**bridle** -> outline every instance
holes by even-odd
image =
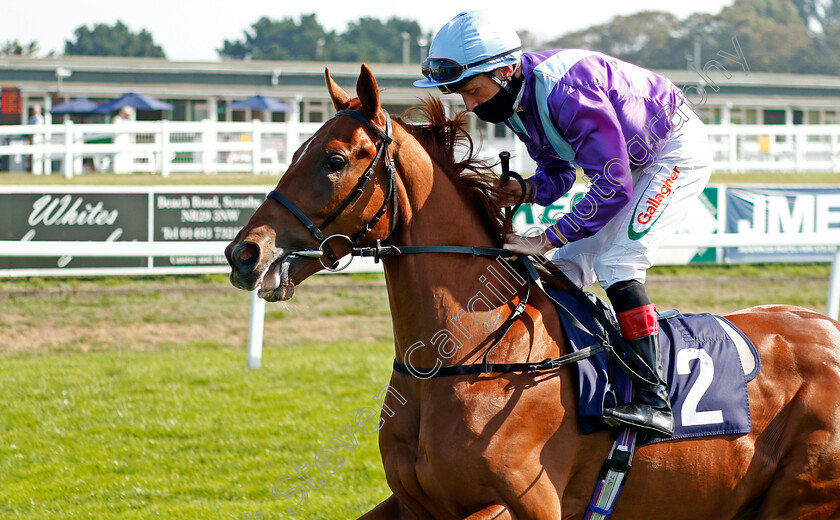
[[[326,270],[338,270],[339,258],[329,244],[329,240],[335,237],[345,238],[352,248],[359,244],[364,238],[378,223],[387,210],[390,201],[391,204],[391,216],[389,236],[393,233],[397,221],[398,205],[396,182],[396,169],[390,151],[390,145],[392,141],[392,124],[389,114],[382,108],[387,124],[384,131],[376,126],[362,114],[355,110],[341,110],[336,113],[336,117],[349,116],[358,120],[379,140],[376,153],[370,165],[359,179],[354,189],[331,215],[330,214],[319,227],[290,200],[275,190],[269,192],[268,197],[280,203],[287,209],[308,229],[310,233],[319,243],[319,251],[300,251],[298,255],[318,257]],[[324,236],[324,230],[364,193],[372,178],[378,165],[383,159],[386,171],[387,186],[386,195],[381,206],[364,227],[352,236],[337,235]],[[326,265],[321,257],[320,251],[329,261],[331,265]]]

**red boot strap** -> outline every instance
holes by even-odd
[[[635,339],[645,336],[658,333],[659,329],[655,308],[653,304],[649,304],[622,312],[617,315],[618,320],[623,337],[628,340]]]

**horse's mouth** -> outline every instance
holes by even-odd
[[[285,255],[278,258],[272,263],[268,267],[262,274],[257,282],[258,296],[270,302],[290,300],[293,296],[295,291],[295,285],[290,274],[290,267],[295,258],[299,258],[291,255]]]
[[[317,250],[293,250],[285,253],[282,249],[278,249],[279,254],[260,275],[256,284],[257,293],[259,297],[271,302],[289,300],[294,296],[295,286],[316,272],[320,271],[323,267],[318,259],[319,255]]]

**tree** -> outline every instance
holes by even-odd
[[[812,46],[808,30],[795,5],[791,0],[736,0],[732,6],[724,8],[718,17],[723,23],[720,34],[722,38],[718,45],[723,46],[736,36],[752,71],[775,72],[799,72],[803,69],[802,58],[810,55]]]
[[[675,48],[676,36],[681,22],[671,13],[659,11],[644,11],[632,15],[615,17],[607,23],[565,35],[548,43],[550,47],[582,48],[600,51],[612,56],[649,68],[685,68],[685,57],[682,52],[677,52]]]
[[[278,22],[264,16],[251,26],[251,32],[245,31],[243,40],[230,41],[225,39],[223,49],[217,49],[220,57],[228,59],[285,60],[315,60],[320,59],[323,46],[334,36],[328,35],[317,20],[315,14],[301,15],[299,23],[288,17]]]
[[[734,4],[725,8],[717,15],[696,13],[681,21],[669,13],[651,11],[616,17],[604,24],[567,34],[548,43],[549,47],[577,47],[595,50],[653,69],[681,69],[691,65],[701,69],[708,59],[719,59],[716,52],[723,50],[730,53],[732,37],[737,37],[751,71],[832,74],[840,74],[840,0],[735,0]],[[700,63],[691,63],[697,60],[698,50]]]
[[[17,39],[12,40],[8,40],[4,43],[0,44],[0,56],[20,56],[33,57],[37,55],[39,51],[39,45],[37,41],[33,41],[29,43],[22,43]]]
[[[840,75],[840,0],[792,0],[795,5],[800,16],[811,33],[812,48],[807,56],[801,56],[799,62],[802,72]]]
[[[91,30],[86,26],[80,26],[74,31],[75,41],[65,40],[65,54],[70,55],[141,57],[165,57],[162,48],[154,43],[151,34],[144,29],[138,33],[134,33],[125,25],[120,20],[112,27],[105,24],[95,24]]]
[[[791,0],[796,7],[798,13],[808,28],[818,33],[823,33],[840,23],[840,0]]]
[[[416,21],[393,18],[384,23],[376,18],[362,18],[349,24],[345,33],[326,32],[317,21],[315,14],[301,16],[299,23],[291,18],[276,21],[263,17],[251,26],[250,31],[245,31],[243,40],[225,41],[222,48],[216,50],[222,58],[231,59],[276,60],[315,60],[385,62],[399,63],[403,60],[404,42],[408,40],[409,60],[413,63],[419,62],[419,41],[422,31]]]
[[[338,61],[365,62],[399,63],[403,61],[404,46],[407,39],[409,53],[408,57],[410,64],[419,62],[419,47],[418,40],[421,35],[421,30],[416,21],[396,18],[392,18],[384,23],[376,18],[364,17],[349,24],[346,32],[340,35],[327,47],[327,54],[329,58]]]

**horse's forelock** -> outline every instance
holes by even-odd
[[[446,116],[441,99],[429,97],[424,100],[422,105],[412,108],[408,113],[417,115],[420,123],[405,125],[432,158],[481,209],[492,231],[499,236],[499,241],[503,240],[504,235],[512,231],[511,219],[506,219],[503,212],[492,200],[491,194],[499,189],[496,182],[497,176],[491,169],[496,163],[478,158],[476,148],[468,130],[469,122],[465,111],[459,112],[451,119]],[[461,156],[460,160],[456,159],[456,152]]]

